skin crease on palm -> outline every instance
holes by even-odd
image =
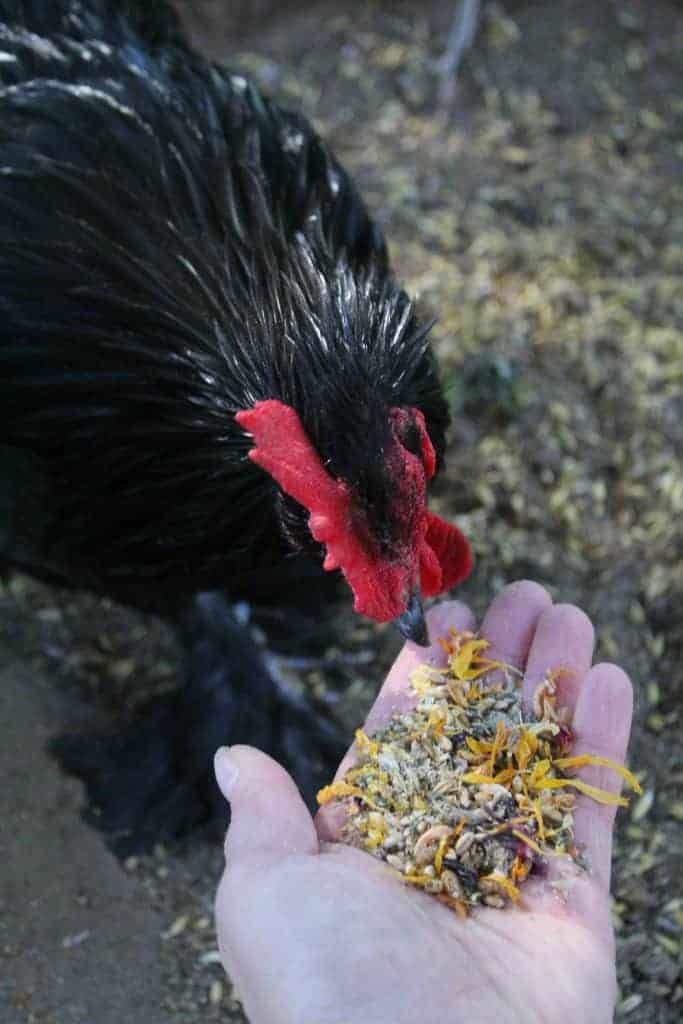
[[[217,752],[217,779],[233,810],[226,842],[226,867],[215,902],[220,955],[252,1024],[477,1024],[611,1023],[616,990],[614,947],[609,905],[610,856],[614,809],[579,796],[575,817],[577,843],[582,844],[591,867],[588,874],[557,858],[547,878],[524,883],[520,908],[481,909],[465,920],[422,892],[401,884],[385,866],[368,854],[334,842],[340,813],[327,807],[312,820],[288,774],[271,759],[252,748],[239,746]],[[554,605],[541,585],[525,581],[509,585],[495,597],[479,629],[492,645],[487,653],[524,669],[524,697],[527,701],[547,669],[562,667],[559,702],[573,708],[574,753],[591,752],[623,762],[629,737],[633,694],[628,677],[616,665],[592,665],[594,629],[584,613],[571,605]],[[365,723],[369,733],[383,725],[395,710],[410,706],[409,673],[422,660],[443,663],[441,648],[419,649],[408,642],[393,667]],[[459,602],[447,602],[432,608],[428,616],[432,637],[443,636],[451,625],[460,630],[477,628],[470,610]],[[610,769],[589,767],[578,774],[589,783],[617,792],[621,781]],[[353,748],[340,765],[339,775],[353,763]]]

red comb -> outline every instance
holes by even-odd
[[[293,408],[277,400],[258,401],[252,409],[237,412],[235,418],[239,425],[254,436],[255,446],[249,453],[249,458],[270,474],[283,490],[312,513],[323,513],[340,501],[346,486],[335,480],[325,471],[318,454],[308,439],[298,415]]]

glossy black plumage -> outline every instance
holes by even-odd
[[[0,554],[29,570],[160,612],[178,608],[195,592],[221,587],[233,597],[277,594],[278,578],[306,548],[316,568],[321,556],[307,532],[305,511],[280,493],[274,481],[246,458],[250,442],[234,420],[234,413],[264,398],[278,398],[295,408],[328,471],[352,484],[379,536],[390,533],[391,484],[382,465],[391,406],[420,408],[440,462],[448,416],[423,327],[389,271],[385,243],[346,172],[304,119],[264,98],[243,78],[212,65],[184,47],[173,18],[162,3],[140,8],[99,0],[0,2],[0,219],[3,241],[0,251]]]
[[[314,444],[335,475],[364,481],[369,493],[383,489],[373,478],[385,438],[387,406],[411,404],[424,409],[433,442],[442,450],[445,411],[428,352],[407,300],[388,273],[384,243],[346,173],[304,120],[265,100],[239,76],[228,75],[175,45],[150,54],[131,36],[117,48],[55,36],[48,45],[19,29],[2,29],[3,83],[0,112],[0,215],[4,237],[0,260],[0,399],[4,412],[3,443],[31,451],[43,460],[51,514],[35,541],[38,559],[66,577],[148,606],[145,581],[191,590],[215,586],[239,587],[239,576],[285,555],[273,484],[244,458],[249,444],[232,419],[235,411],[261,398],[278,397],[296,407]]]

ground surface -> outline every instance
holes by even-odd
[[[479,564],[463,595],[480,611],[501,583],[523,576],[542,580],[557,598],[585,606],[596,622],[601,656],[623,663],[635,680],[638,704],[631,757],[646,794],[619,822],[614,875],[621,1018],[663,1024],[679,1020],[683,1009],[682,775],[681,744],[683,625],[683,290],[683,8],[674,2],[564,0],[549,19],[544,2],[488,3],[476,46],[462,71],[452,113],[435,113],[435,64],[444,40],[417,4],[346,4],[338,0],[267,20],[258,35],[232,36],[231,61],[314,119],[356,177],[389,238],[396,271],[439,319],[433,333],[456,414],[449,465],[435,504],[461,524],[475,544]],[[64,783],[41,752],[49,728],[83,715],[83,697],[107,722],[131,711],[134,701],[175,684],[177,665],[171,640],[158,624],[89,597],[73,596],[16,576],[0,593],[0,666],[4,666],[2,718],[5,792],[2,810],[2,894],[0,1022],[107,1020],[88,1005],[83,977],[123,1021],[242,1020],[215,957],[210,910],[222,853],[200,839],[117,868],[94,835],[77,824],[78,789]],[[370,647],[379,660],[354,673],[334,712],[348,727],[360,720],[394,645],[386,632]],[[203,3],[193,28],[196,38],[220,38],[210,21],[221,5]],[[339,687],[338,671],[307,680],[320,701]],[[344,621],[340,646],[371,649]]]

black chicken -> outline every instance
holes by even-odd
[[[208,766],[215,746],[232,739],[253,742],[290,761],[304,783],[313,785],[310,747],[326,739],[322,724],[307,738],[306,710],[286,702],[272,682],[262,653],[227,601],[295,602],[299,591],[324,596],[326,579],[346,577],[358,612],[379,622],[397,619],[404,636],[426,642],[420,595],[436,595],[463,579],[471,565],[469,549],[459,530],[426,511],[424,490],[441,463],[448,416],[424,326],[389,271],[385,245],[347,174],[304,119],[263,98],[244,78],[205,61],[183,45],[170,10],[157,3],[124,14],[114,0],[0,0],[0,313],[0,555],[42,578],[86,588],[174,619],[187,651],[186,682],[180,693],[117,740],[61,745],[66,766],[86,775],[101,821],[118,850],[179,833],[206,812]]]

